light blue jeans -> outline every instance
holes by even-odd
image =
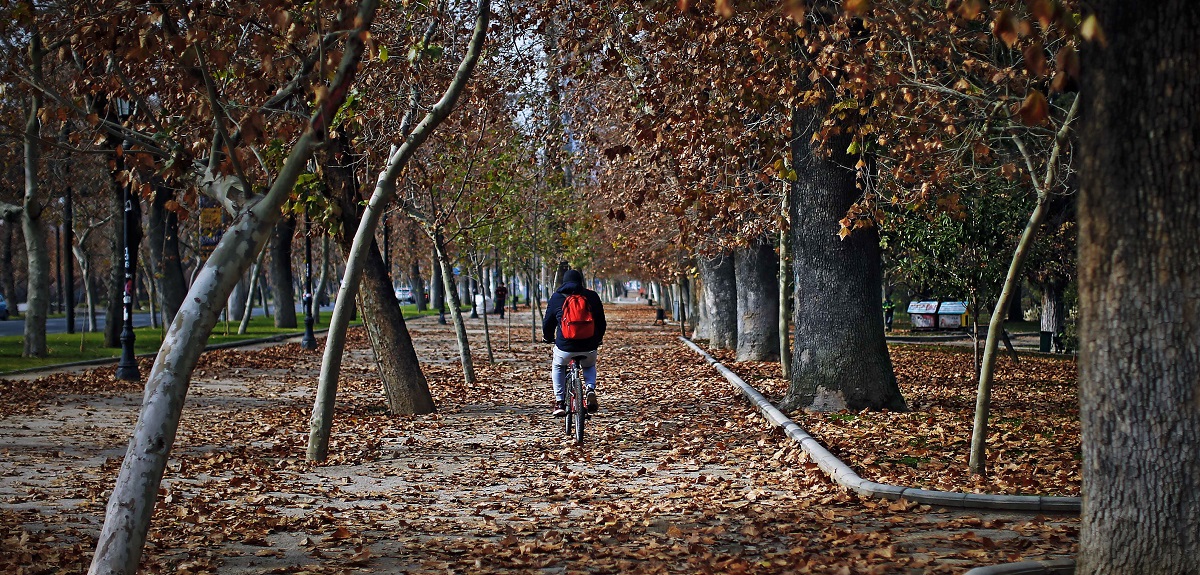
[[[596,384],[597,373],[596,366],[597,354],[596,350],[585,352],[570,352],[562,351],[556,345],[553,349],[552,376],[555,398],[558,402],[564,400],[566,392],[566,377],[568,365],[572,357],[585,356],[585,359],[581,361],[586,391],[594,391]]]

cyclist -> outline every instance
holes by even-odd
[[[559,417],[565,415],[565,383],[567,368],[572,357],[585,356],[581,363],[585,382],[586,409],[589,413],[598,410],[598,402],[595,395],[597,349],[601,343],[607,326],[601,300],[596,292],[585,287],[582,273],[576,270],[569,270],[564,273],[562,286],[550,297],[543,323],[543,338],[546,343],[555,343],[551,373],[555,400],[552,415]],[[565,337],[562,323],[565,311],[570,323],[580,323],[580,312],[567,300],[574,295],[582,296],[588,310],[581,321],[591,320],[590,337]],[[578,333],[572,325],[566,330],[568,335],[586,335],[587,328]]]

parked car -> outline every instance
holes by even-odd
[[[9,319],[9,311],[8,306],[6,301],[2,295],[0,295],[0,321],[7,320]]]
[[[405,287],[395,289],[395,295],[400,304],[407,304],[416,303],[411,288]]]

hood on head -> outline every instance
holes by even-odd
[[[565,272],[563,276],[563,283],[565,284],[569,283],[582,284],[583,282],[583,278],[582,273],[576,270],[571,269]]]

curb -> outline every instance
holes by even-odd
[[[1076,566],[1076,562],[1072,558],[1046,561],[1031,561],[1003,564],[974,568],[968,571],[963,575],[1074,575]]]
[[[962,493],[927,490],[873,482],[862,478],[847,465],[836,457],[804,430],[773,405],[758,391],[694,343],[679,335],[680,340],[703,357],[705,361],[714,367],[754,405],[767,420],[782,428],[787,435],[799,444],[820,469],[836,483],[862,496],[894,500],[903,499],[923,504],[952,507],[1016,511],[1031,511],[1053,513],[1080,513],[1081,497],[992,495],[988,494]]]

